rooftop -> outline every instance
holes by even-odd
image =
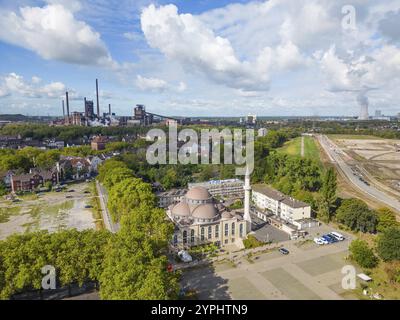
[[[304,202],[295,199],[282,193],[263,184],[259,184],[252,186],[252,188],[255,192],[258,192],[265,195],[274,200],[279,201],[293,208],[298,208],[309,207],[310,205]]]

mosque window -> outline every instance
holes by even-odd
[[[193,229],[191,231],[191,243],[194,243],[195,239],[195,233]]]
[[[187,230],[183,231],[183,244],[187,244],[187,231],[185,231]]]

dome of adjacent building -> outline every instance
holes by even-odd
[[[214,205],[212,204],[204,204],[197,206],[192,212],[192,214],[193,218],[200,219],[214,219],[217,215],[217,211]]]
[[[186,197],[187,199],[194,200],[200,200],[204,201],[210,199],[211,197],[211,195],[206,188],[202,187],[194,187],[187,192]]]
[[[184,202],[180,202],[173,207],[171,211],[172,215],[177,216],[189,216],[190,214],[190,210],[189,206],[185,203]]]
[[[222,213],[221,216],[222,219],[230,219],[232,218],[232,214],[229,212],[226,211]]]

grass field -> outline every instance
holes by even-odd
[[[298,137],[296,138],[291,140],[287,142],[286,142],[284,146],[278,149],[278,152],[294,156],[301,156],[301,143],[302,137]],[[304,137],[304,156],[307,158],[319,159],[319,154],[320,156],[319,150],[315,141],[314,138],[310,137]]]

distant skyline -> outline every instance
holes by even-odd
[[[224,1],[204,0],[196,1],[98,0],[0,0],[0,114],[51,115],[62,115],[61,101],[67,89],[70,93],[71,111],[83,111],[83,97],[95,101],[95,78],[99,79],[101,109],[106,113],[109,102],[117,115],[131,115],[135,104],[144,104],[149,111],[160,114],[186,116],[244,116],[250,113],[260,116],[354,116],[360,114],[360,104],[369,103],[369,112],[372,116],[378,108],[384,115],[396,115],[400,110],[400,0],[376,0],[316,0]]]

